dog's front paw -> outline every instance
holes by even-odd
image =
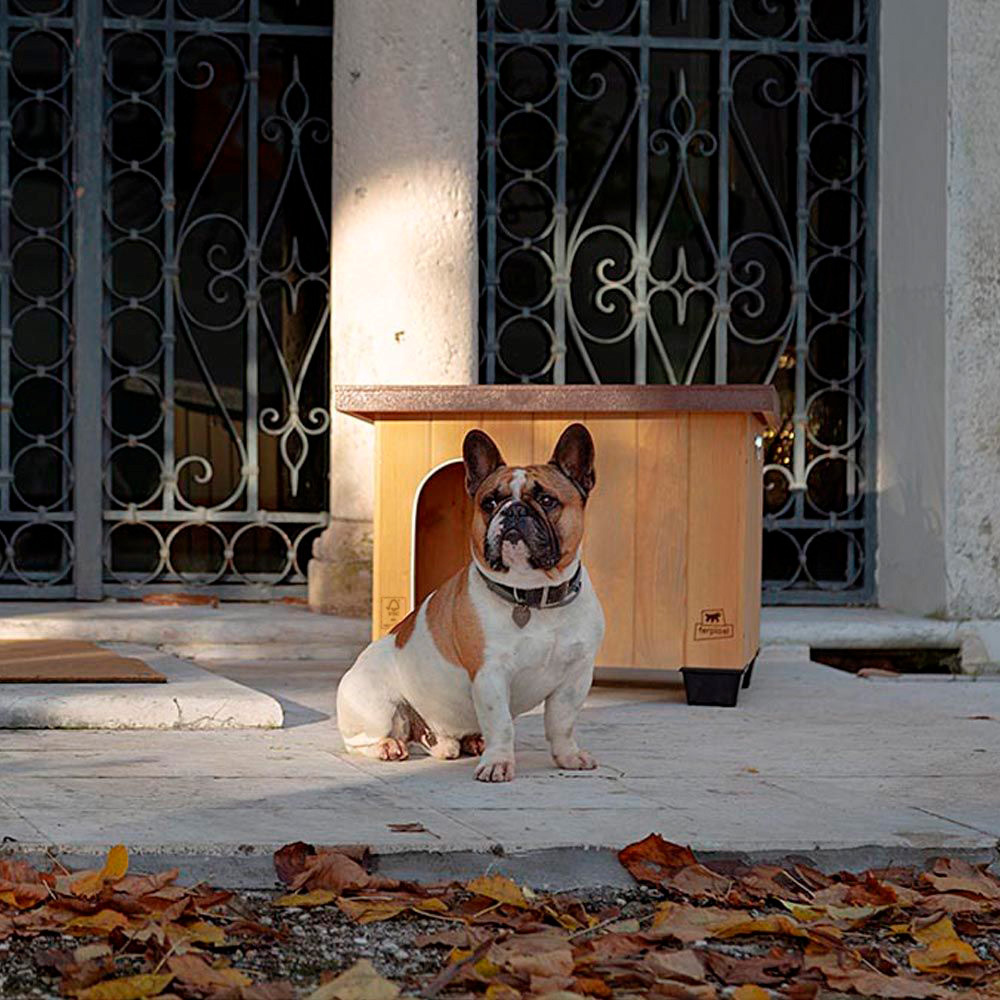
[[[573,770],[591,770],[597,768],[597,762],[591,754],[585,750],[578,749],[568,752],[552,754],[554,761],[559,768]]]
[[[477,780],[487,782],[508,782],[513,780],[515,771],[514,759],[510,758],[498,758],[491,760],[483,759],[476,769],[475,776]]]
[[[401,760],[406,760],[409,756],[408,747],[404,741],[392,737],[381,740],[376,746],[377,758],[384,761]]]

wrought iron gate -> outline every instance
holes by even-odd
[[[874,580],[874,235],[877,0],[480,0],[481,128],[482,379],[487,382],[774,382],[782,398],[781,425],[765,444],[764,600],[787,603],[859,603],[872,599]]]
[[[0,597],[92,597],[211,586],[214,592],[249,598],[294,591],[302,582],[312,540],[326,521],[328,456],[328,297],[332,0],[5,0],[0,15]]]

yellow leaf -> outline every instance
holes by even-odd
[[[731,1000],[770,1000],[770,995],[768,991],[756,985],[750,984],[746,984],[735,989],[731,995]]]
[[[127,874],[129,867],[129,858],[127,850],[124,845],[119,844],[109,850],[102,873],[107,880],[112,881],[122,878]]]
[[[167,924],[165,930],[171,941],[215,945],[221,945],[225,943],[225,933],[222,927],[203,921],[197,921],[189,925],[184,926],[174,923]]]
[[[430,898],[414,902],[410,900],[336,898],[337,906],[347,915],[362,925],[392,919],[410,908],[417,912],[447,912],[448,907],[442,899]]]
[[[483,979],[487,979],[495,977],[501,968],[487,958],[485,957],[473,964],[474,971]]]
[[[932,940],[925,949],[911,952],[909,959],[911,966],[921,972],[930,972],[945,971],[955,966],[982,965],[982,960],[971,946],[961,939],[955,937],[950,939],[942,938]]]
[[[117,928],[127,927],[129,923],[128,918],[119,912],[108,909],[103,909],[94,914],[77,916],[72,919],[65,925],[65,930],[74,931],[108,933]]]
[[[781,900],[782,905],[798,920],[808,923],[825,918],[860,923],[879,913],[889,909],[889,906],[875,905],[840,906],[831,904],[821,905],[809,905]]]
[[[160,995],[173,979],[171,974],[143,974],[104,981],[81,991],[78,995],[79,1000],[139,1000]]]
[[[8,889],[0,891],[0,902],[17,909],[31,909],[49,897],[48,889],[44,885],[28,884],[17,884]]]
[[[522,890],[510,879],[501,875],[485,875],[472,879],[466,886],[466,890],[501,903],[521,908],[529,908],[529,904]]]
[[[727,924],[717,928],[712,928],[712,933],[715,937],[724,938],[758,933],[767,934],[776,934],[804,938],[810,938],[809,932],[795,921],[780,915],[773,915],[759,918],[746,920],[733,924]]]
[[[826,915],[824,907],[807,905],[785,900],[780,900],[781,904],[798,920],[805,922],[811,922],[820,919]]]
[[[440,913],[448,911],[448,905],[441,899],[432,897],[425,900],[420,901],[413,905],[414,910],[420,912],[436,912]]]
[[[340,898],[336,901],[338,907],[347,915],[359,923],[365,924],[387,920],[391,919],[403,912],[408,908],[406,904],[381,900],[371,901]]]
[[[116,845],[109,850],[104,865],[99,872],[89,872],[72,881],[69,887],[71,892],[76,895],[86,897],[97,895],[107,882],[115,881],[124,877],[127,873],[129,865],[129,860],[126,848],[122,845]]]
[[[492,984],[487,987],[485,995],[486,1000],[521,1000],[521,992],[505,984]]]
[[[307,1000],[396,1000],[400,993],[399,987],[379,974],[367,959],[361,959],[349,969],[336,978],[321,986],[309,996]]]
[[[935,941],[956,939],[958,936],[950,917],[945,916],[930,924],[923,926],[916,926],[912,924],[907,928],[912,937],[922,944],[928,945]]]
[[[324,905],[335,901],[338,897],[338,893],[328,889],[316,889],[306,893],[285,895],[275,900],[272,905],[282,907],[310,907]]]

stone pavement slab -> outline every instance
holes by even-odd
[[[591,773],[560,773],[550,765],[538,711],[518,720],[518,777],[511,785],[491,786],[473,781],[473,761],[442,762],[421,756],[396,764],[345,755],[333,718],[337,680],[349,664],[354,648],[342,644],[327,661],[219,662],[213,671],[279,700],[287,728],[275,730],[112,732],[0,731],[0,837],[9,852],[51,848],[88,856],[122,840],[135,852],[161,855],[200,875],[270,884],[270,851],[288,841],[371,843],[386,870],[415,876],[439,870],[496,870],[569,884],[609,880],[613,850],[652,831],[705,851],[766,857],[794,851],[832,866],[914,861],[942,852],[993,860],[1000,835],[1000,682],[983,680],[916,684],[860,679],[808,661],[803,651],[766,648],[737,710],[687,707],[679,679],[656,687],[596,685],[580,720],[581,742],[596,754],[601,766]]]
[[[0,612],[0,639],[39,638],[73,638],[107,642],[132,642],[195,659],[254,660],[269,658],[327,660],[349,650],[354,657],[371,637],[369,621],[315,614],[303,606],[281,603],[229,602],[217,606],[169,606],[110,600],[99,602],[3,602]]]
[[[125,657],[135,657],[166,676],[167,683],[41,683],[0,683],[0,729],[211,729],[253,727],[273,728],[282,726],[283,717],[280,703],[269,695],[200,668],[193,663],[145,646],[128,643],[102,642],[103,646]]]

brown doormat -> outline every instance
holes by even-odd
[[[120,656],[91,642],[72,640],[0,640],[0,684],[9,683],[165,683],[166,677],[139,660]]]

